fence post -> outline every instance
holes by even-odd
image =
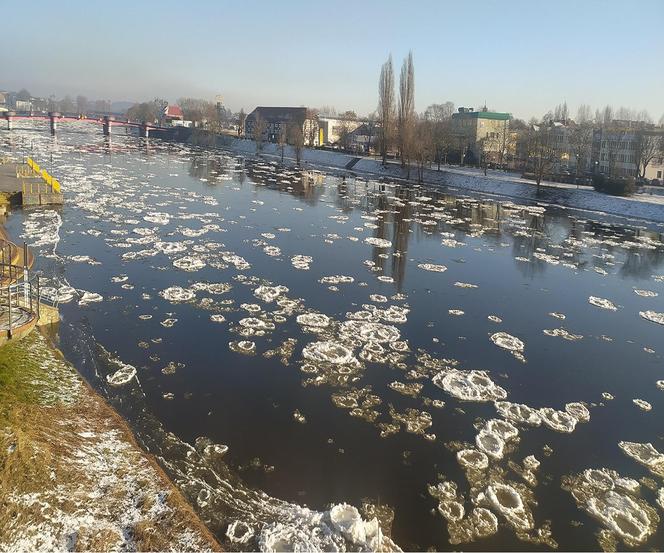
[[[11,284],[7,287],[8,297],[8,337],[11,338],[12,336],[12,326],[11,293]]]

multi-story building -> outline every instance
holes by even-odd
[[[356,118],[352,118],[340,116],[336,117],[324,116],[318,116],[318,122],[319,130],[318,132],[319,136],[318,140],[320,145],[333,145],[338,143],[343,136],[356,130],[363,122]]]
[[[463,163],[479,163],[484,159],[489,162],[494,163],[502,162],[509,154],[508,150],[513,149],[509,128],[510,114],[506,113],[488,111],[486,107],[479,111],[469,108],[460,107],[452,116],[452,131]]]
[[[640,142],[644,140],[651,140],[660,141],[664,140],[664,130],[633,122],[621,121],[614,121],[612,125],[605,128],[596,128],[593,133],[592,156],[593,171],[611,176],[628,177],[635,177],[639,175],[640,152]],[[656,179],[662,179],[664,168],[664,162],[661,147],[658,142],[659,150],[646,166],[644,178],[649,180]]]
[[[309,110],[305,107],[268,107],[260,106],[255,108],[246,118],[244,126],[244,135],[249,138],[253,138],[256,121],[260,117],[263,123],[263,139],[272,142],[278,142],[278,141],[283,128],[288,132],[289,128],[295,125],[299,126],[302,131],[305,145],[311,146],[315,146],[319,144],[317,119],[309,116]]]

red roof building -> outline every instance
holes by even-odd
[[[164,115],[167,120],[183,120],[183,114],[182,110],[179,106],[175,105],[168,105],[164,110]]]

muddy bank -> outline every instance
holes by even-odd
[[[39,332],[35,331],[25,339],[11,343],[0,349],[0,520],[0,550],[219,550],[219,545],[153,459],[139,448],[126,424],[83,380]]]

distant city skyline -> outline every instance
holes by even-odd
[[[27,89],[35,96],[85,95],[89,98],[139,102],[162,96],[172,102],[183,96],[213,99],[220,93],[229,109],[250,111],[257,105],[335,107],[337,111],[353,110],[360,116],[376,110],[379,66],[392,54],[397,80],[403,58],[412,50],[415,64],[415,106],[422,113],[429,104],[451,101],[457,106],[489,107],[522,118],[539,117],[565,100],[573,117],[579,104],[589,104],[594,110],[609,105],[647,111],[656,122],[664,113],[662,60],[664,56],[664,34],[651,31],[650,21],[664,21],[664,1],[640,0],[628,10],[623,3],[594,1],[549,3],[484,1],[475,4],[473,11],[461,10],[458,3],[425,1],[406,4],[390,0],[378,3],[311,3],[300,0],[285,2],[193,2],[186,5],[170,1],[156,3],[116,1],[110,11],[93,9],[89,2],[74,0],[62,3],[30,2],[20,10],[31,15],[5,26],[0,41],[0,89]],[[43,33],[26,32],[28,21],[38,24]]]

